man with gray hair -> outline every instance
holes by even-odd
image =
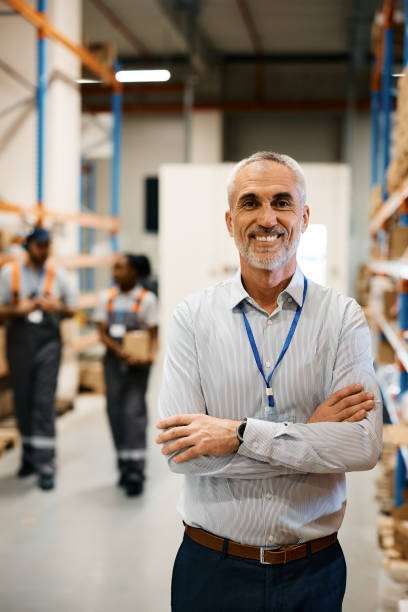
[[[309,220],[304,174],[296,161],[285,155],[261,151],[240,162],[234,169],[228,184],[229,209],[226,213],[227,228],[239,251],[240,270],[235,277],[185,299],[173,313],[160,400],[159,443],[172,471],[186,475],[179,510],[185,524],[185,535],[175,561],[172,585],[172,612],[278,611],[340,612],[346,584],[345,561],[337,536],[346,508],[345,472],[370,469],[376,464],[381,448],[381,401],[373,369],[368,329],[361,309],[354,300],[306,279],[297,264],[296,253],[301,235],[307,228]]]

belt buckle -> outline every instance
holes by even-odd
[[[276,549],[264,547],[260,547],[260,563],[266,565],[270,565],[273,563],[265,561],[265,551],[271,550],[275,552],[283,552],[284,554],[284,559],[281,563],[286,564],[287,560],[287,549],[285,548]]]
[[[274,550],[273,548],[264,547],[260,547],[260,563],[266,565],[270,565],[273,563],[266,561],[265,560],[265,551]],[[284,552],[284,563],[286,563],[286,551],[282,551],[278,549],[276,552]]]

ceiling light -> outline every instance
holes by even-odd
[[[122,70],[117,72],[115,76],[118,81],[123,83],[146,82],[165,82],[169,80],[171,76],[170,72],[167,70],[158,69],[154,70]]]
[[[104,81],[98,80],[97,80],[81,78],[82,79],[78,79],[75,81],[79,84],[99,84],[103,82]]]
[[[395,73],[391,75],[394,77],[404,77],[405,75],[405,73]]]

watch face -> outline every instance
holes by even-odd
[[[237,432],[237,436],[241,444],[243,442],[243,438],[245,430],[246,424],[246,422],[242,422],[238,427]]]

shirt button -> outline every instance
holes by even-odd
[[[272,498],[272,493],[268,491],[265,496],[268,500]]]
[[[256,449],[257,449],[259,445],[257,441],[254,441],[253,444],[253,448]]]
[[[274,542],[274,538],[271,534],[268,538],[268,542],[272,544]]]
[[[289,297],[287,301],[289,302],[287,303],[291,303],[293,301],[291,297]]]
[[[272,319],[268,319],[267,321],[267,325],[270,325],[268,326],[272,325],[273,322]]]
[[[268,359],[265,364],[267,368],[271,367],[271,363]]]

